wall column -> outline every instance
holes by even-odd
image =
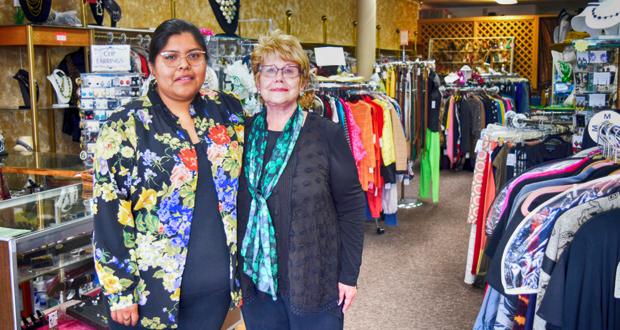
[[[375,62],[376,42],[376,7],[377,9],[376,0],[357,0],[358,14],[356,54],[357,62],[358,75],[368,78],[372,75],[373,66]]]

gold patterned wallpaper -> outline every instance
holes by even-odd
[[[356,27],[352,24],[357,18],[357,0],[316,0],[312,1],[292,0],[254,0],[256,1],[241,1],[240,20],[272,18],[273,28],[286,30],[286,10],[292,11],[290,23],[291,33],[299,38],[304,43],[323,43],[323,24],[322,17],[326,16],[327,44],[354,46]],[[385,49],[399,49],[398,29],[410,31],[410,40],[417,27],[419,2],[411,0],[377,0],[377,24],[381,26],[378,47]],[[125,0],[116,0],[122,9],[122,19],[117,26],[129,28],[143,28],[156,27],[161,21],[170,18],[171,12],[170,0],[151,0],[147,1]],[[6,47],[0,49],[0,67],[5,79],[0,79],[0,108],[21,104],[21,97],[17,83],[12,77],[21,65],[27,68],[27,58],[25,48]],[[176,0],[176,17],[188,20],[200,27],[212,28],[216,33],[222,33],[207,0]],[[16,137],[23,135],[30,135],[30,115],[28,111],[0,109],[0,129],[6,138],[9,150],[14,146]],[[63,110],[53,110],[57,152],[78,153],[80,149],[79,143],[72,142],[70,136],[61,133]],[[36,79],[40,86],[40,105],[48,104],[47,95],[51,88],[45,77],[44,48],[36,47]],[[267,32],[269,27],[267,22],[239,22],[241,37],[255,38]],[[41,151],[49,151],[49,112],[45,110],[40,113],[39,131]],[[0,0],[0,25],[13,24],[13,0]],[[53,2],[53,11],[78,10],[78,16],[81,20],[81,0],[57,0]],[[64,55],[75,50],[75,48],[57,48],[49,50],[52,66],[57,65]],[[90,8],[86,7],[86,16],[90,23],[94,21],[90,12]],[[110,27],[109,16],[106,12],[104,24]]]

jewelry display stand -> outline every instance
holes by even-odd
[[[57,103],[52,106],[56,107],[58,105],[61,107],[68,105],[72,95],[73,91],[73,86],[69,77],[61,70],[55,69],[47,78],[51,84],[55,92]]]

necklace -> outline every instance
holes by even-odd
[[[68,103],[71,97],[72,93],[72,86],[69,78],[65,75],[63,71],[56,69],[52,73],[48,78],[52,84],[57,95],[60,103]]]
[[[41,13],[43,5],[43,1],[41,0],[27,0],[26,3],[29,10],[33,15],[34,16],[39,16]]]
[[[236,0],[216,0],[219,6],[220,10],[228,23],[230,24],[234,18],[237,9],[236,8]]]
[[[597,15],[596,13],[596,9],[597,11],[598,7],[594,7],[593,9],[592,7],[592,16],[595,18],[599,20],[604,19],[609,19],[611,18],[620,16],[620,12],[612,13],[609,15]]]

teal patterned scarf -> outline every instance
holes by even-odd
[[[248,143],[245,159],[245,174],[248,184],[249,191],[252,198],[247,229],[242,244],[241,255],[244,261],[243,270],[252,280],[259,291],[271,294],[273,301],[277,299],[276,293],[278,288],[277,277],[278,272],[275,231],[267,202],[287,164],[299,135],[303,122],[303,113],[299,106],[296,111],[288,121],[281,135],[277,140],[270,158],[263,170],[263,160],[267,143],[267,137],[268,133],[266,121],[266,111],[264,110],[256,116],[253,126],[249,134]]]

